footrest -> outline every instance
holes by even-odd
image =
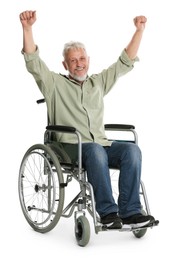
[[[159,220],[156,220],[152,222],[147,225],[143,226],[144,227],[135,228],[131,228],[131,231],[133,231],[147,228],[151,228],[158,225],[159,224]]]
[[[159,224],[159,220],[156,220],[152,222],[145,226],[141,227],[133,228],[129,225],[122,225],[124,226],[120,229],[107,229],[109,228],[105,225],[102,225],[102,231],[123,231],[121,232],[128,231],[133,231],[149,228],[151,228],[158,225]]]

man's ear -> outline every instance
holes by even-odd
[[[67,69],[68,71],[67,65],[65,61],[62,62],[62,63],[66,71]]]

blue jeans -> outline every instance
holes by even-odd
[[[118,142],[114,141],[111,146],[104,147],[96,143],[82,143],[82,155],[83,165],[87,172],[87,177],[89,182],[93,187],[95,198],[96,205],[96,209],[100,216],[101,217],[113,212],[118,212],[119,216],[123,218],[127,217],[134,214],[140,213],[141,207],[139,192],[140,188],[141,166],[142,157],[141,152],[139,148],[136,144],[132,143],[122,142]],[[120,169],[119,182],[119,193],[118,202],[115,202],[112,191],[109,168],[116,168]]]

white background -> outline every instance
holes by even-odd
[[[171,15],[170,0],[122,0],[118,1],[112,0],[89,1],[69,0],[58,1],[48,0],[2,0],[0,20],[1,28],[1,38],[0,42],[1,50],[0,60],[1,68],[1,94],[0,99],[1,127],[1,186],[0,190],[1,210],[1,246],[0,255],[1,259],[43,259],[60,258],[66,259],[73,258],[88,259],[93,257],[115,259],[143,259],[151,257],[162,257],[171,254],[170,244],[168,236],[171,228],[171,162],[172,158],[171,149],[172,144],[171,137],[172,130],[171,119],[171,67],[172,55],[171,48],[172,44],[171,35]],[[145,15],[148,20],[139,52],[140,62],[136,63],[133,71],[119,80],[113,90],[105,99],[105,123],[126,123],[135,125],[139,138],[139,142],[143,155],[143,167],[142,178],[146,186],[151,212],[160,222],[159,226],[149,230],[142,239],[136,239],[132,233],[106,232],[95,235],[91,219],[91,236],[90,243],[84,248],[77,247],[74,235],[74,224],[73,217],[69,219],[61,219],[57,226],[51,232],[44,235],[34,232],[26,222],[21,212],[18,196],[18,173],[21,160],[26,150],[33,144],[42,142],[44,130],[46,125],[46,109],[44,105],[37,106],[36,100],[42,97],[32,77],[26,70],[23,58],[21,54],[22,44],[22,30],[18,15],[25,10],[37,10],[37,21],[34,27],[35,42],[39,45],[41,56],[51,70],[63,73],[65,72],[62,66],[62,51],[64,43],[71,40],[78,40],[85,43],[91,62],[89,74],[99,72],[114,62],[129,42],[134,32],[133,18],[137,15]]]

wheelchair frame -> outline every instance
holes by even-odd
[[[61,217],[70,218],[74,212],[75,228],[75,237],[79,246],[86,246],[90,239],[90,225],[86,215],[87,210],[92,217],[96,235],[101,231],[110,231],[107,226],[102,224],[95,208],[95,202],[93,189],[91,184],[87,181],[86,172],[82,165],[82,141],[80,133],[73,127],[50,125],[48,125],[44,134],[44,144],[36,144],[30,147],[26,152],[22,160],[20,167],[18,184],[19,198],[22,210],[25,217],[30,226],[36,231],[42,233],[48,232],[56,226],[60,218]],[[78,142],[78,160],[77,164],[71,163],[70,158],[59,147],[53,148],[51,141],[51,134],[57,132],[72,134],[76,135]],[[77,195],[70,201],[68,205],[64,208],[65,189],[72,180],[75,179],[79,184],[80,189]],[[135,139],[130,142],[138,143],[138,138],[134,125],[110,124],[105,125],[105,130],[110,131],[120,131],[131,132]],[[156,221],[150,226],[139,228],[126,228],[118,229],[118,231],[132,231],[135,237],[140,238],[144,236],[148,228],[158,225],[159,221]],[[143,181],[141,181],[140,188],[140,195],[142,196],[144,205],[142,210],[143,214],[150,214],[150,210],[145,188]],[[41,103],[46,100],[42,99],[37,101],[37,103]]]

